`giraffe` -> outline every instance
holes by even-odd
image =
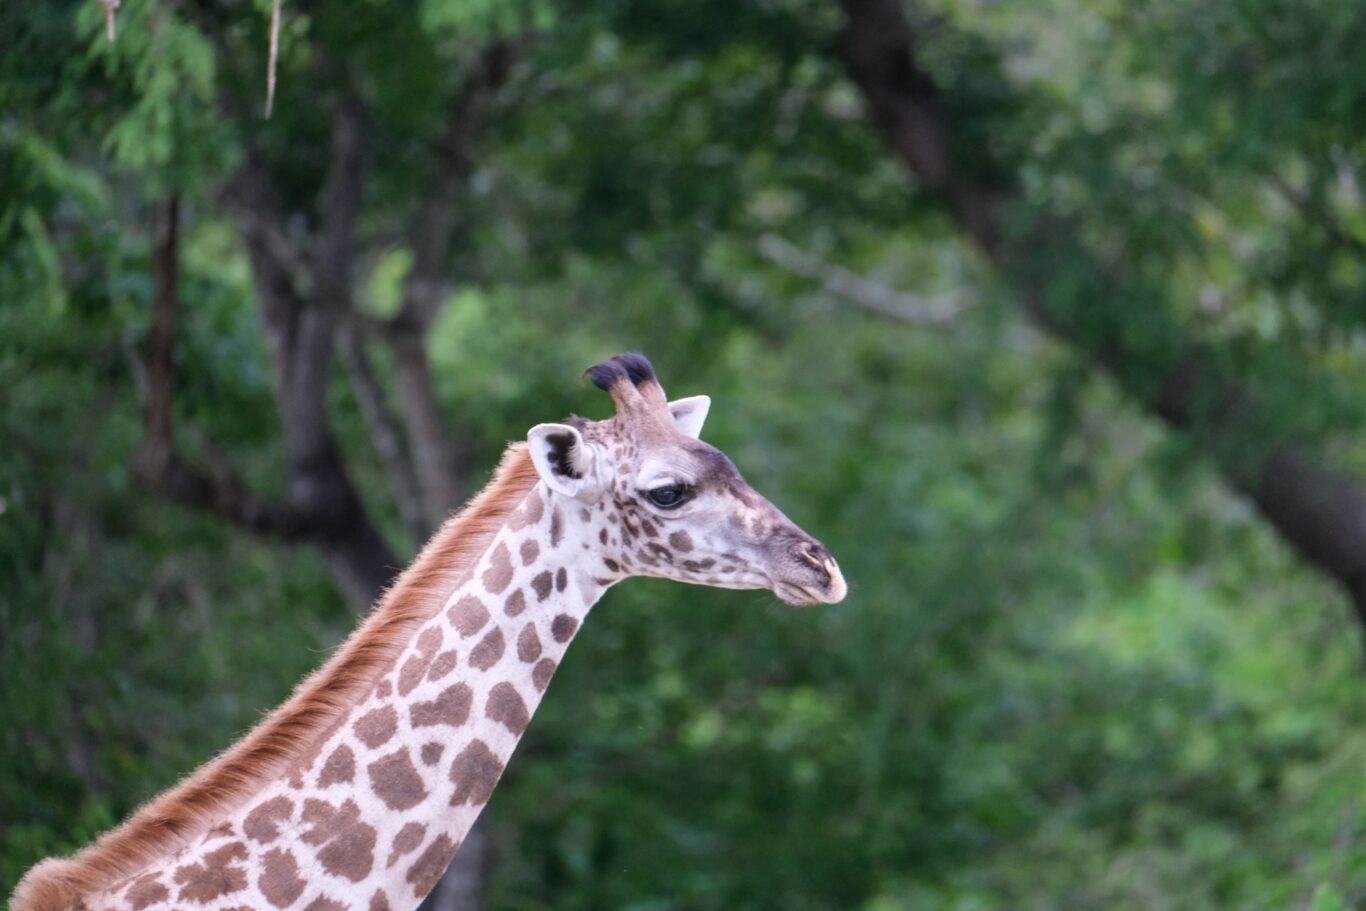
[[[840,602],[847,589],[828,550],[747,485],[727,456],[698,438],[711,402],[705,395],[668,402],[648,359],[628,353],[589,368],[586,376],[615,400],[613,418],[537,425],[507,450],[489,486],[442,527],[349,640],[280,707],[232,747],[70,859],[48,858],[29,871],[9,903],[15,911],[412,911],[439,879],[491,794],[553,675],[593,604],[613,585],[630,576],[651,576],[720,587],[768,589],[792,606]]]

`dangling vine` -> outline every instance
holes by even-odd
[[[106,29],[107,40],[111,42],[115,41],[115,13],[121,3],[121,0],[99,0],[105,11]]]
[[[281,15],[281,0],[272,0],[272,10],[269,37],[267,81],[267,92],[265,110],[265,117],[270,118],[273,108],[273,100],[275,92]],[[110,43],[116,39],[116,13],[123,0],[98,0],[105,12],[106,38]]]

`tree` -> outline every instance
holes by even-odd
[[[841,54],[885,142],[915,178],[917,191],[935,199],[985,255],[1009,277],[1024,307],[1042,327],[1067,342],[1094,366],[1109,373],[1137,401],[1219,464],[1230,485],[1248,495],[1275,529],[1301,556],[1336,580],[1352,600],[1362,622],[1366,622],[1366,488],[1354,476],[1329,466],[1291,414],[1278,413],[1238,374],[1259,365],[1230,365],[1221,352],[1171,315],[1168,290],[1153,286],[1141,267],[1094,250],[1083,219],[1054,211],[1024,194],[1019,168],[990,136],[981,146],[983,128],[962,115],[984,100],[975,93],[1006,90],[990,59],[968,62],[988,70],[962,79],[959,99],[944,90],[923,61],[915,29],[900,0],[849,0]],[[1359,245],[1328,217],[1329,246]],[[1313,384],[1315,375],[1292,376],[1282,369],[1275,382]],[[1315,202],[1300,201],[1301,207],[1321,204],[1322,183],[1316,183]],[[1266,180],[1276,185],[1275,162]],[[1331,309],[1332,299],[1310,305]],[[1269,11],[1249,3],[1253,15]]]
[[[290,86],[272,120],[258,114],[265,48],[262,24],[233,4],[197,3],[173,14],[153,3],[131,3],[119,14],[125,25],[121,41],[94,46],[110,88],[138,100],[106,125],[115,156],[155,200],[132,208],[152,221],[152,292],[148,358],[131,352],[144,400],[144,435],[133,462],[136,476],[148,490],[267,538],[318,549],[339,592],[356,611],[366,610],[403,564],[353,479],[355,473],[338,442],[329,408],[337,347],[402,520],[403,549],[411,554],[470,491],[474,442],[451,433],[431,376],[426,339],[450,293],[452,260],[478,141],[514,68],[523,38],[486,30],[477,42],[448,42],[438,29],[422,29],[399,12],[380,10],[359,23],[350,12],[292,8]],[[175,327],[183,318],[178,245],[182,223],[212,205],[229,213],[248,260],[270,360],[283,456],[279,497],[258,493],[210,441],[207,464],[183,452],[176,429]],[[394,312],[378,314],[358,290],[382,254],[407,258]],[[391,124],[377,108],[394,92],[425,102],[415,137],[409,123]],[[455,908],[478,902],[482,860],[464,870],[472,883],[442,887]],[[373,168],[394,156],[417,178],[405,184],[372,180]],[[392,413],[389,390],[372,365],[376,345],[387,349],[398,412]],[[433,66],[415,81],[393,65],[405,54],[423,54]],[[40,17],[23,23],[30,48],[48,37]],[[320,168],[297,153],[317,141],[325,151]],[[384,34],[370,60],[363,57],[366,32]],[[304,26],[323,38],[310,49]],[[464,858],[482,856],[476,843]]]
[[[1359,119],[1360,15],[1346,2],[1284,11],[1268,0],[1123,6],[1068,0],[1040,4],[610,3],[559,11],[433,0],[410,6],[283,4],[276,110],[263,118],[270,4],[126,2],[111,46],[99,4],[73,1],[4,7],[13,52],[0,62],[0,606],[0,769],[0,862],[5,885],[38,857],[78,846],[245,728],[354,624],[354,612],[503,446],[533,423],[606,405],[567,380],[608,352],[648,351],[673,394],[713,394],[707,437],[838,555],[855,587],[841,611],[786,613],[763,597],[624,584],[594,613],[497,793],[491,907],[1243,907],[1304,907],[1318,894],[1358,901],[1366,874],[1357,846],[1366,703],[1350,612],[1325,579],[1352,577],[1321,520],[1349,507],[1366,459],[1361,444]],[[1329,479],[1332,509],[1294,514],[1306,487]]]

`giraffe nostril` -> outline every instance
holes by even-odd
[[[812,542],[805,542],[798,547],[798,555],[810,566],[821,571],[826,571],[826,566],[828,559],[823,547]]]

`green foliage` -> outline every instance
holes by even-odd
[[[96,4],[85,4],[78,17],[83,35],[90,43],[90,55],[102,63],[102,76],[125,84],[133,102],[114,122],[103,143],[113,165],[160,176],[153,183],[191,181],[223,168],[224,131],[213,109],[216,94],[214,53],[206,36],[151,0],[133,0],[121,7],[122,40],[110,43],[98,39],[104,28],[103,10]]]
[[[493,908],[1262,909],[1363,907],[1366,717],[1357,622],[1340,596],[1285,549],[1186,441],[1169,438],[1129,403],[1158,379],[1149,370],[1100,380],[1022,321],[1011,286],[990,273],[885,151],[839,65],[836,7],[814,3],[600,2],[567,13],[543,3],[286,4],[276,113],[263,121],[267,4],[125,2],[111,48],[96,3],[33,3],[0,12],[16,50],[0,63],[0,691],[0,892],[41,856],[76,848],[249,727],[353,625],[315,554],[260,541],[151,497],[130,479],[141,408],[130,360],[148,334],[151,200],[175,187],[185,199],[176,411],[179,445],[201,463],[226,458],[264,496],[278,493],[283,455],[249,263],[224,204],[224,178],[250,150],[277,164],[283,204],[303,211],[324,180],[331,105],[348,89],[368,103],[372,178],[359,221],[370,254],[355,265],[357,307],[373,318],[393,315],[414,256],[394,227],[425,198],[445,107],[484,40],[530,32],[524,62],[478,147],[448,274],[454,286],[428,347],[445,416],[489,467],[506,439],[572,411],[603,417],[608,401],[573,378],[607,352],[649,353],[672,393],[714,396],[707,438],[727,450],[754,485],[829,544],[853,585],[846,605],[794,613],[767,596],[636,581],[612,591],[570,653],[491,807],[500,844]],[[933,75],[951,93],[963,170],[1023,190],[1019,220],[1075,218],[1082,238],[1048,245],[1015,271],[1085,325],[1118,327],[1160,354],[1179,330],[1205,345],[1271,405],[1272,420],[1362,470],[1361,133],[1360,10],[1344,1],[981,4],[937,0],[914,11]],[[757,240],[768,232],[912,296],[961,298],[966,310],[946,327],[916,327],[876,315],[766,258]],[[354,399],[340,382],[328,405],[354,477],[389,529],[398,525]],[[1125,271],[1122,299],[1095,263]]]

